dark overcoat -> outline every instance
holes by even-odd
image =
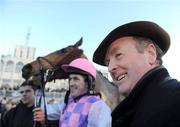
[[[161,66],[153,69],[146,73],[136,85],[135,87],[127,97],[116,107],[112,113],[112,127],[180,127],[180,82],[179,82],[175,79],[170,78],[168,71],[163,67]]]
[[[35,106],[29,107],[28,107],[22,103],[20,103],[14,108],[13,108],[6,113],[1,120],[2,127],[33,127],[33,122],[34,124],[33,120],[34,116],[33,118],[33,113],[32,111],[34,107]]]

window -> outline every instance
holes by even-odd
[[[0,71],[4,70],[3,69],[4,64],[3,60],[1,60],[0,65]]]
[[[8,61],[5,68],[5,72],[12,72],[13,70],[13,64],[15,64],[11,61]]]
[[[15,73],[20,73],[23,66],[23,63],[21,62],[19,62],[16,64]]]

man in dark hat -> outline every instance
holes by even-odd
[[[170,77],[168,72],[166,68],[162,66],[162,56],[166,53],[169,48],[170,44],[170,38],[168,34],[165,30],[155,23],[147,21],[136,21],[120,26],[109,33],[102,42],[99,46],[94,53],[93,58],[94,62],[103,66],[107,66],[113,80],[118,87],[120,94],[124,94],[125,98],[114,110],[112,113],[112,126],[115,127],[175,127],[180,127],[180,84],[177,80]]]

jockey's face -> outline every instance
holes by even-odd
[[[35,91],[31,88],[33,87],[26,85],[28,86],[21,86],[20,88],[20,92],[22,96],[21,100],[25,105],[26,103],[27,107],[29,107],[33,105],[34,105],[35,97]]]
[[[88,89],[86,84],[84,76],[77,74],[70,74],[69,77],[69,84],[71,95],[74,99],[75,98],[87,92]]]

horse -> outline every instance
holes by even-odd
[[[62,64],[68,64],[73,60],[77,58],[85,58],[87,59],[86,55],[83,54],[83,50],[78,48],[82,43],[82,38],[73,45],[71,45],[51,53],[43,57],[39,57],[35,60],[23,66],[22,71],[22,77],[27,80],[35,83],[32,84],[41,84],[42,80],[45,80],[43,79],[42,78],[42,73],[46,73],[46,82],[49,82],[53,80],[60,79],[64,79],[68,78],[68,76],[61,67]],[[109,105],[112,110],[119,104],[120,100],[120,95],[119,95],[117,87],[107,79],[98,71],[97,72],[97,78],[95,82],[95,91],[101,93],[102,97],[103,100]]]

